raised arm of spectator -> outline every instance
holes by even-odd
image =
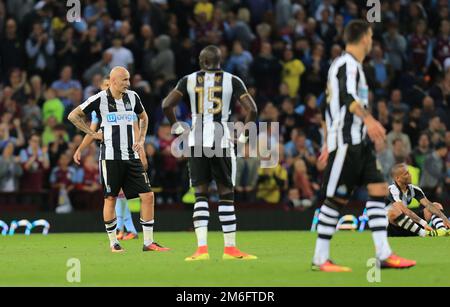
[[[23,132],[21,128],[21,124],[20,119],[17,118],[13,120],[13,123],[16,129],[17,133],[17,137],[16,146],[19,147],[23,146],[25,143],[25,138]]]

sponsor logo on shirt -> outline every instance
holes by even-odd
[[[124,124],[131,124],[135,121],[137,121],[137,117],[135,113],[131,112],[113,112],[115,113],[111,113],[107,114],[106,119],[107,117],[107,122],[111,123]]]

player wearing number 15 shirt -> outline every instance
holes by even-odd
[[[220,49],[215,46],[206,46],[199,55],[200,70],[182,78],[175,87],[163,101],[163,110],[173,127],[177,122],[174,109],[180,100],[184,100],[190,107],[192,115],[192,125],[188,140],[188,144],[191,150],[191,156],[188,161],[191,186],[195,188],[196,198],[194,209],[193,218],[198,244],[197,253],[185,259],[188,261],[209,259],[207,244],[207,228],[209,219],[208,196],[209,183],[214,180],[218,186],[219,198],[219,217],[224,235],[225,246],[223,259],[256,259],[256,257],[242,252],[236,248],[235,236],[236,232],[236,218],[234,208],[234,180],[236,172],[236,166],[233,145],[227,123],[234,108],[234,103],[238,100],[246,111],[245,124],[256,120],[257,110],[256,105],[241,79],[229,73],[223,71],[220,67],[221,58]],[[221,156],[215,155],[208,157],[204,154],[205,148],[212,149],[216,152],[220,152]],[[248,138],[242,133],[238,140],[244,143]],[[179,134],[183,132],[183,128],[175,126],[175,133]],[[202,151],[194,150],[201,147]],[[196,155],[200,151],[200,155]]]

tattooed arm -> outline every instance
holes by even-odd
[[[431,214],[435,215],[443,220],[444,224],[447,228],[450,228],[450,222],[443,212],[442,210],[442,206],[437,203],[434,203],[430,201],[425,197],[421,199],[420,202]]]
[[[84,112],[82,111],[80,107],[78,107],[75,109],[69,114],[68,119],[79,129],[85,133],[93,138],[93,139],[102,141],[103,139],[103,134],[100,132],[96,132],[90,129],[86,120],[86,116]]]
[[[136,140],[136,142],[133,146],[133,150],[139,153],[143,150],[144,150],[144,147],[145,139],[148,127],[148,118],[147,113],[144,111],[139,114],[138,113],[139,123],[139,135]]]

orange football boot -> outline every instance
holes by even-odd
[[[148,246],[144,245],[143,248],[143,250],[144,252],[149,251],[154,251],[161,252],[168,251],[171,249],[169,248],[163,247],[157,243],[155,242],[154,242]]]
[[[412,267],[416,265],[416,261],[403,258],[400,257],[394,254],[391,254],[386,260],[380,261],[380,268],[391,268],[400,269]]]
[[[312,269],[313,271],[332,272],[351,272],[352,270],[351,268],[334,264],[331,260],[327,260],[324,264],[320,265],[316,265],[314,264],[312,265]]]
[[[253,260],[257,259],[257,257],[253,255],[248,254],[240,251],[237,247],[225,247],[224,250],[223,259],[226,260],[236,260],[234,259],[243,260]]]
[[[127,233],[123,238],[123,240],[129,240],[136,239],[138,238],[138,234],[136,233],[135,233],[129,232],[131,233]]]
[[[209,246],[206,245],[198,247],[197,251],[191,256],[185,258],[185,261],[195,261],[204,260],[208,260],[210,259],[208,251],[208,247]]]

